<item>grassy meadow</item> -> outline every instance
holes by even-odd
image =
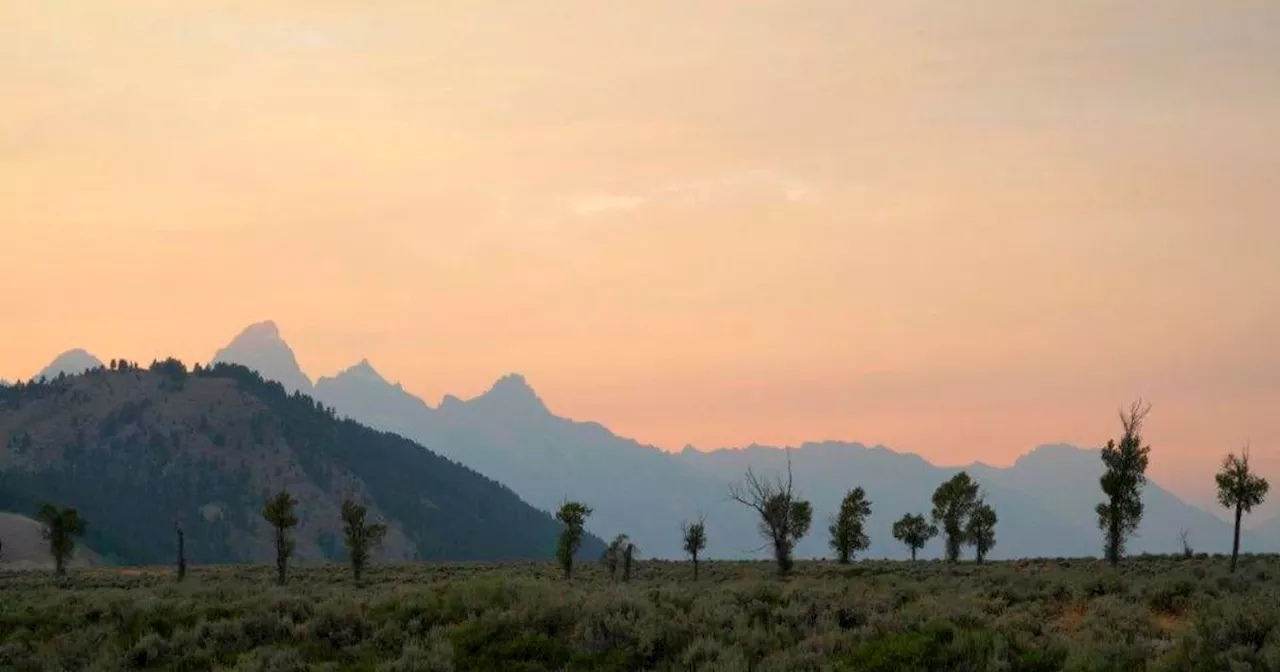
[[[799,562],[792,577],[779,581],[767,562],[706,562],[696,583],[689,563],[644,561],[629,584],[611,582],[599,562],[581,566],[568,584],[553,563],[407,564],[372,567],[362,585],[356,586],[343,566],[299,569],[284,588],[274,585],[273,566],[194,567],[180,585],[170,569],[79,568],[60,584],[47,571],[0,572],[0,669],[15,670],[581,670],[1280,670],[1280,557],[1244,556],[1237,574],[1229,574],[1225,557],[1128,558],[1117,572],[1096,560],[1037,560],[949,566],[940,562]]]

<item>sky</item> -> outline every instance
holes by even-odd
[[[522,372],[555,411],[669,449],[849,439],[915,452],[939,464],[1009,463],[1038,444],[1063,441],[1093,447],[1118,434],[1117,409],[1139,395],[1151,401],[1152,475],[1186,496],[1212,503],[1212,472],[1224,454],[1249,442],[1262,473],[1280,480],[1280,32],[1280,4],[1266,0],[893,1],[651,0],[644,3],[267,0],[236,2],[0,0],[0,251],[10,279],[0,320],[0,378],[27,378],[68,347],[144,361],[167,355],[203,362],[249,322],[275,319],[313,379],[365,359],[424,399],[478,394],[505,372]]]

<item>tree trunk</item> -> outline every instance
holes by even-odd
[[[285,585],[286,581],[287,563],[287,559],[285,553],[285,545],[284,532],[283,528],[277,528],[276,541],[277,558],[278,580],[278,585]]]
[[[696,552],[692,554],[694,580],[697,581],[699,573],[698,560],[697,554]]]
[[[915,562],[917,558],[917,548],[913,546],[911,548],[911,558],[913,562]]]
[[[178,549],[177,577],[178,581],[182,581],[185,577],[186,572],[185,547],[185,540],[183,530],[179,528],[177,531],[177,551]]]
[[[1115,510],[1117,508],[1113,505],[1109,521],[1107,557],[1110,564],[1114,567],[1118,567],[1120,556],[1120,532],[1118,515]]]
[[[1236,508],[1235,517],[1234,533],[1233,546],[1230,567],[1230,572],[1233,573],[1236,571],[1240,540],[1240,531],[1242,515],[1242,507],[1238,504]]]

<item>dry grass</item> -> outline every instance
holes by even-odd
[[[363,586],[354,585],[343,567],[302,569],[284,589],[273,585],[270,566],[194,567],[186,583],[176,584],[167,568],[128,569],[98,568],[75,571],[66,585],[56,585],[45,572],[0,573],[0,669],[469,670],[981,670],[1280,669],[1280,558],[1246,557],[1238,574],[1228,575],[1223,558],[1132,558],[1117,573],[1099,562],[1049,560],[950,566],[934,562],[800,563],[795,577],[778,582],[767,563],[708,562],[701,581],[694,583],[687,563],[641,562],[637,579],[627,585],[610,583],[599,564],[586,565],[571,584],[563,583],[551,563],[402,564],[374,568]]]

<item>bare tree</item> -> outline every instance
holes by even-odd
[[[1189,531],[1184,528],[1179,530],[1179,540],[1182,550],[1184,558],[1189,559],[1193,557],[1194,551],[1189,541]]]
[[[790,450],[787,449],[787,475],[785,481],[780,477],[771,480],[758,477],[751,468],[747,470],[744,481],[730,485],[729,492],[731,498],[755,511],[760,516],[759,533],[766,542],[765,547],[772,547],[780,576],[788,575],[793,565],[792,553],[797,542],[807,534],[812,520],[812,508],[809,502],[797,498],[793,485]]]

